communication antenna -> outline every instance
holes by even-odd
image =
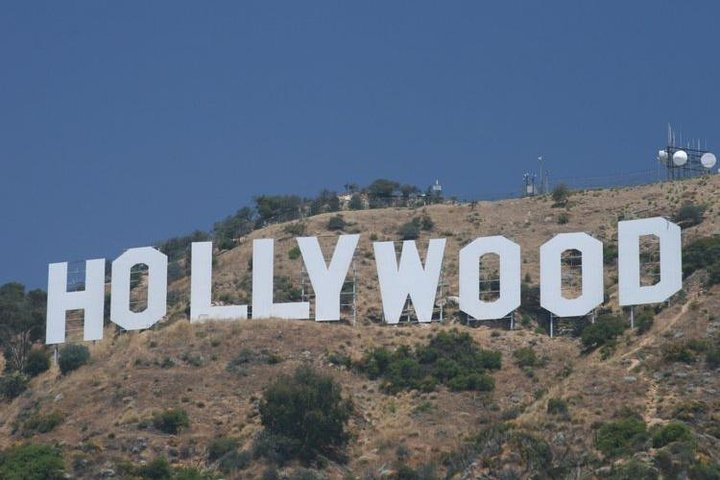
[[[681,148],[677,146],[676,133],[668,122],[667,139],[667,144],[665,148],[658,151],[657,158],[659,163],[665,168],[667,180],[672,180],[684,178],[688,178],[712,173],[712,168],[718,163],[715,154],[707,150],[707,139],[704,148],[700,139],[692,139],[687,142],[685,146]],[[682,144],[682,135],[680,138],[680,144]]]
[[[543,155],[541,155],[537,158],[540,164],[540,175],[541,177],[540,194],[544,194],[548,193],[549,189],[548,184],[548,173],[546,169],[545,170],[545,165]]]

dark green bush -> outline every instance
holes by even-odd
[[[495,386],[495,381],[491,376],[484,372],[482,373],[470,373],[458,375],[448,380],[447,385],[451,390],[458,391],[467,391],[467,390],[488,392],[493,390]]]
[[[563,212],[558,215],[557,222],[559,225],[563,225],[568,223],[570,219],[569,213]]]
[[[398,230],[398,234],[403,241],[410,240],[416,240],[420,235],[420,223],[417,218],[410,221],[400,226]]]
[[[518,452],[524,463],[534,472],[540,474],[539,478],[550,478],[547,471],[552,463],[553,456],[551,447],[545,440],[534,434],[523,431],[514,431],[510,437],[510,445],[513,451]]]
[[[230,473],[246,469],[250,464],[252,457],[250,453],[243,451],[231,450],[222,456],[219,460],[218,466],[221,471],[225,473]]]
[[[428,215],[423,215],[420,219],[419,221],[421,230],[426,231],[432,231],[435,226],[435,224],[431,217]]]
[[[364,203],[361,195],[356,193],[351,196],[349,203],[348,201],[348,208],[351,210],[362,210],[364,207]]]
[[[67,344],[60,348],[58,364],[61,372],[64,375],[74,370],[75,370],[88,363],[90,356],[89,350],[85,345],[75,344]]]
[[[427,345],[417,346],[414,351],[410,347],[402,346],[391,352],[383,347],[366,351],[363,359],[358,367],[372,379],[379,378],[384,379],[381,388],[387,393],[393,394],[406,389],[415,389],[425,391],[433,390],[436,384],[443,384],[454,390],[467,390],[488,391],[494,389],[494,381],[486,372],[499,369],[501,365],[501,356],[499,352],[481,349],[472,339],[469,334],[454,330],[447,332],[441,332],[431,338]]]
[[[25,444],[11,447],[0,453],[0,477],[4,480],[58,480],[63,479],[65,474],[63,457],[59,449],[46,445],[38,444]]]
[[[24,369],[24,373],[31,378],[36,376],[46,371],[50,368],[50,355],[43,349],[32,349],[28,355]]]
[[[688,474],[688,478],[695,480],[720,480],[720,464],[706,464],[698,462],[692,466],[689,470]]]
[[[308,366],[301,366],[290,376],[281,376],[264,390],[260,408],[261,421],[266,430],[273,435],[290,439],[290,452],[304,460],[311,460],[321,453],[330,454],[344,446],[348,439],[346,428],[352,409],[351,402],[342,398],[341,386],[330,377],[319,373]]]
[[[535,352],[532,347],[524,347],[516,349],[513,353],[513,356],[516,364],[520,367],[534,367],[537,363],[537,357]]]
[[[327,223],[327,229],[332,231],[343,230],[347,225],[342,215],[338,214],[330,218]]]
[[[64,421],[64,416],[58,412],[53,412],[46,414],[41,414],[40,412],[36,412],[27,419],[23,425],[22,434],[28,436],[38,433],[42,434],[52,431]]]
[[[709,368],[714,369],[720,367],[720,346],[716,346],[708,349],[705,355],[706,363]]]
[[[152,419],[153,427],[164,433],[171,434],[177,434],[181,429],[189,427],[189,417],[186,411],[182,409],[171,408],[159,413],[155,414]]]
[[[233,438],[219,437],[214,439],[209,443],[207,455],[208,461],[212,462],[217,460],[229,452],[236,450],[238,448],[239,444],[237,440]]]
[[[569,410],[568,403],[565,399],[557,398],[549,398],[547,405],[547,412],[548,414],[565,416],[569,415]]]
[[[136,472],[138,476],[145,480],[172,480],[173,476],[173,470],[168,461],[163,457],[158,457],[145,465],[137,467]]]
[[[7,401],[17,397],[28,388],[28,380],[26,376],[18,372],[14,372],[0,376],[0,399]]]
[[[689,442],[693,440],[693,434],[690,428],[682,422],[671,422],[661,427],[653,434],[652,438],[653,448],[660,448],[672,442],[681,441]]]
[[[570,194],[570,189],[564,184],[560,182],[552,191],[551,196],[555,206],[557,207],[566,205]]]
[[[253,439],[252,450],[252,454],[254,458],[264,458],[268,464],[282,466],[297,456],[297,453],[300,447],[300,442],[281,435],[274,435],[267,430],[263,430]]]
[[[612,480],[654,480],[658,479],[658,475],[657,471],[647,464],[637,459],[632,459],[622,464],[613,466],[612,470],[608,478]]]
[[[598,449],[606,455],[612,457],[631,453],[635,451],[647,441],[648,435],[646,425],[642,419],[635,417],[627,417],[616,420],[606,422],[601,425],[596,434],[596,445]]]
[[[296,245],[291,248],[288,252],[288,258],[291,260],[295,260],[301,257],[301,252],[300,248]]]
[[[702,269],[706,269],[708,273],[707,284],[712,285],[720,283],[720,236],[717,235],[709,237],[704,237],[693,241],[683,248],[683,273],[686,277],[698,270]]]
[[[693,363],[697,360],[698,354],[705,352],[709,347],[708,343],[702,340],[689,339],[669,343],[663,346],[662,350],[664,359],[669,362]]]
[[[641,335],[645,333],[651,329],[654,322],[654,315],[652,311],[648,309],[642,311],[635,316],[634,323],[637,330],[637,335]]]
[[[623,333],[626,327],[625,320],[622,318],[610,315],[601,315],[596,319],[595,323],[589,325],[584,328],[581,334],[581,341],[586,350],[592,350],[605,345],[611,344],[617,337]]]
[[[677,211],[673,217],[673,221],[679,224],[683,228],[685,228],[700,224],[704,219],[704,214],[706,207],[690,204],[685,204]]]

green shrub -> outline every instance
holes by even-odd
[[[26,376],[18,372],[13,372],[0,376],[0,399],[7,401],[11,400],[17,397],[27,389],[28,384],[28,380]]]
[[[689,243],[683,250],[683,273],[686,277],[696,271],[702,269],[706,269],[708,273],[707,284],[712,285],[720,283],[720,236],[717,235],[713,236],[700,238]]]
[[[339,448],[344,446],[348,439],[346,428],[352,409],[351,402],[342,398],[341,386],[330,377],[320,374],[308,366],[301,366],[290,376],[281,376],[264,390],[260,407],[261,423],[270,434],[289,439],[291,453],[305,460],[314,458],[321,453],[333,453]]]
[[[268,464],[282,466],[297,456],[299,448],[299,441],[280,435],[276,435],[271,433],[265,429],[258,433],[253,440],[252,449],[252,454],[254,458],[264,458]]]
[[[558,215],[557,222],[559,225],[563,225],[568,223],[570,218],[568,213],[564,212],[563,212]]]
[[[672,442],[680,441],[689,442],[693,441],[693,434],[690,428],[682,422],[671,422],[661,427],[653,434],[652,441],[654,448],[660,448]]]
[[[612,457],[631,453],[639,448],[648,438],[646,425],[642,419],[635,417],[628,417],[606,422],[601,425],[596,434],[596,445],[598,449],[606,455]]]
[[[163,457],[158,457],[145,465],[137,467],[136,472],[142,479],[153,480],[172,480],[173,476],[173,470],[167,460]]]
[[[288,258],[291,260],[295,260],[301,257],[301,252],[300,248],[296,245],[295,244],[288,252]]]
[[[547,471],[552,464],[553,454],[549,444],[543,439],[531,433],[522,431],[516,431],[511,434],[509,443],[513,451],[518,452],[524,463],[534,472],[541,474],[538,478],[550,478]]]
[[[676,341],[664,345],[662,349],[664,359],[669,362],[694,363],[697,359],[698,354],[706,351],[709,347],[706,341],[690,339],[688,340]]]
[[[547,405],[547,413],[554,415],[569,416],[569,411],[568,402],[564,399],[558,398],[549,398]]]
[[[716,480],[720,479],[720,464],[706,464],[698,462],[692,466],[689,470],[688,474],[688,478],[695,480]]]
[[[493,390],[495,386],[495,381],[491,376],[484,372],[482,373],[471,373],[458,375],[450,379],[447,383],[448,388],[455,391],[477,391],[488,392]]]
[[[705,356],[706,363],[709,368],[714,369],[720,367],[720,346],[714,346],[716,347],[709,348],[706,353],[706,358]]]
[[[221,471],[225,473],[230,473],[246,469],[250,464],[252,457],[249,452],[233,450],[228,452],[220,458],[218,466]]]
[[[679,209],[673,217],[673,221],[679,224],[681,227],[686,228],[700,224],[704,219],[704,213],[706,208],[703,206],[689,204],[685,204]]]
[[[561,183],[552,189],[551,197],[554,202],[554,206],[565,206],[567,203],[570,194],[570,190],[565,184]]]
[[[414,219],[402,225],[401,226],[398,231],[398,234],[403,241],[410,240],[416,240],[420,235],[420,222],[416,219]]]
[[[75,344],[68,344],[60,348],[58,362],[60,370],[63,375],[75,370],[88,363],[90,356],[89,350],[85,345]]]
[[[616,243],[605,243],[603,250],[603,261],[604,265],[613,265],[618,255],[618,248]]]
[[[536,366],[537,362],[537,357],[535,352],[532,347],[524,347],[516,349],[513,353],[513,355],[516,364],[520,367],[531,367]]]
[[[431,217],[428,215],[423,215],[420,219],[419,221],[421,230],[426,231],[432,231],[435,226],[435,224]]]
[[[584,328],[581,334],[581,341],[586,350],[592,350],[605,345],[612,344],[616,337],[622,334],[626,327],[624,319],[610,315],[601,315],[596,319],[595,323],[589,325]]]
[[[58,412],[53,412],[43,415],[39,411],[28,418],[23,425],[23,435],[28,436],[37,433],[43,434],[52,431],[64,421],[64,416]]]
[[[341,230],[345,229],[346,225],[347,225],[342,215],[337,214],[329,219],[326,226],[328,230],[335,231]]]
[[[306,230],[306,224],[302,221],[297,221],[299,222],[294,222],[286,224],[283,228],[283,231],[288,234],[295,236],[301,236],[305,234]]]
[[[348,208],[351,210],[362,210],[364,207],[364,203],[361,195],[356,193],[351,196],[349,203],[348,201]]]
[[[647,464],[637,459],[632,459],[622,464],[613,466],[611,473],[607,478],[611,480],[654,480],[658,479],[658,475],[657,471]]]
[[[488,391],[494,389],[494,380],[485,372],[499,369],[501,365],[501,356],[499,352],[481,349],[468,334],[453,330],[448,332],[441,332],[431,338],[427,344],[418,346],[413,351],[410,347],[402,346],[391,352],[384,348],[377,348],[366,351],[363,359],[358,367],[372,379],[383,378],[381,388],[387,393],[393,394],[405,389],[415,389],[423,391],[432,391],[436,384],[443,384],[454,390],[467,390]]]
[[[25,366],[23,370],[26,375],[31,378],[36,376],[46,371],[50,368],[50,355],[43,349],[32,349],[28,355]]]
[[[47,445],[37,444],[25,444],[11,447],[0,453],[0,477],[4,480],[58,480],[63,479],[65,474],[63,457],[59,449]]]
[[[224,437],[219,437],[212,440],[208,446],[208,454],[207,452],[208,461],[212,462],[218,460],[226,454],[237,449],[239,445],[238,441],[236,439]]]
[[[637,330],[637,335],[641,335],[645,333],[651,329],[654,322],[654,315],[651,310],[644,310],[635,316],[634,323]]]
[[[176,434],[183,428],[189,428],[189,417],[186,411],[182,409],[171,408],[159,413],[155,414],[152,419],[153,427],[164,433],[171,434]]]

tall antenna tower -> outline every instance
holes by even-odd
[[[545,168],[544,159],[541,154],[538,158],[540,165],[540,194],[547,194],[549,191],[548,172]]]
[[[536,174],[534,173],[528,172],[523,175],[523,191],[522,196],[534,196],[537,194],[536,179]]]
[[[708,151],[706,146],[703,148],[699,139],[692,141],[688,141],[685,146],[679,146],[676,137],[676,133],[668,123],[667,138],[667,147],[658,151],[658,160],[661,165],[665,166],[667,180],[672,180],[697,176],[711,173],[711,169],[716,166],[717,160],[715,154]],[[682,136],[679,143],[682,144]]]

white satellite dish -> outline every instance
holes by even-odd
[[[682,150],[677,150],[673,155],[672,159],[675,166],[682,166],[686,164],[688,159],[688,156],[686,152]]]
[[[717,161],[716,157],[713,153],[707,152],[702,155],[700,161],[703,167],[710,169],[715,166]]]
[[[659,150],[658,153],[658,159],[661,163],[666,164],[667,164],[668,160],[668,155],[667,151],[663,150]]]

